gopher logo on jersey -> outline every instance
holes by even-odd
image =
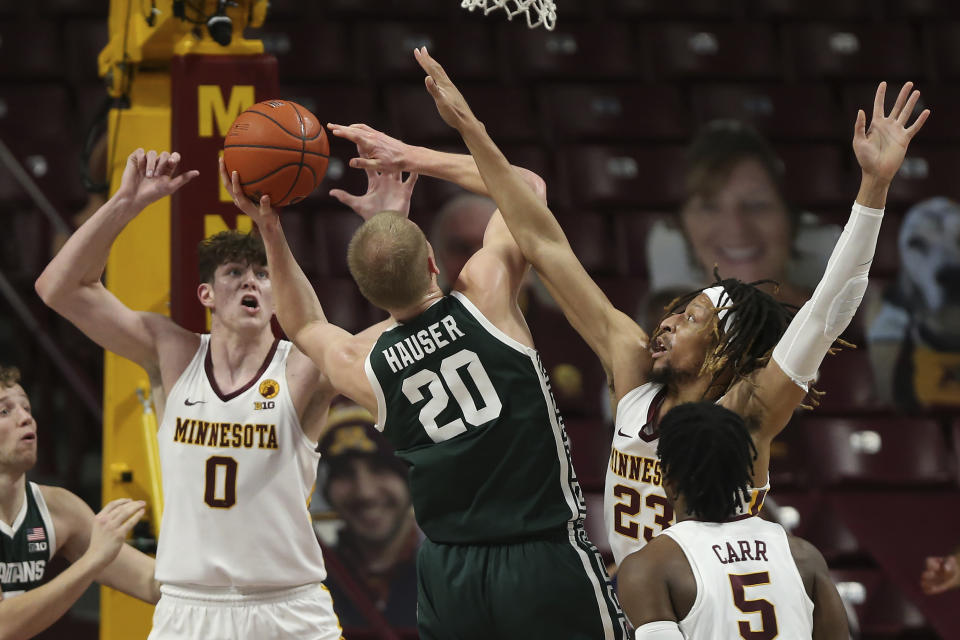
[[[265,379],[259,386],[259,392],[264,398],[269,399],[276,397],[279,392],[279,383],[271,379]]]

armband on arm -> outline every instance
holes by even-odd
[[[636,630],[635,636],[635,640],[685,640],[677,623],[673,621],[657,621],[649,623],[643,625]]]
[[[812,296],[797,313],[773,352],[772,357],[786,375],[803,388],[816,377],[818,368],[831,346],[851,321],[867,288],[869,267],[872,261],[883,216],[883,210],[866,207],[855,203],[848,221],[829,260],[823,276]]]

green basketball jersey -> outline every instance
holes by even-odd
[[[385,331],[366,359],[366,373],[378,399],[378,426],[410,468],[410,487],[417,520],[424,533],[434,542],[455,544],[511,541],[565,529],[567,524],[584,517],[583,498],[570,461],[568,439],[552,394],[547,374],[535,349],[524,346],[495,327],[464,295],[456,292],[435,303],[416,318]]]
[[[26,498],[12,526],[0,520],[0,584],[4,597],[14,596],[42,585],[47,565],[55,549],[55,536],[53,523],[38,485],[31,482],[26,482]]]

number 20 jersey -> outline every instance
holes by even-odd
[[[231,394],[222,394],[214,381],[208,334],[203,336],[195,356],[169,392],[158,436],[164,498],[164,508],[157,552],[156,579],[162,583],[218,588],[278,589],[323,581],[326,575],[321,551],[313,529],[307,506],[316,478],[319,455],[314,444],[304,435],[286,382],[286,363],[292,344],[277,340],[254,380]]]
[[[411,496],[419,525],[431,541],[450,544],[509,542],[567,530],[568,523],[581,521],[584,511],[582,496],[570,459],[567,437],[538,353],[501,332],[463,295],[456,292],[438,301],[410,322],[398,324],[384,332],[368,355],[365,369],[378,400],[378,427],[410,467]]]
[[[621,398],[616,409],[614,436],[606,474],[604,497],[604,522],[615,563],[619,565],[627,555],[640,549],[675,521],[674,513],[662,485],[662,471],[657,452],[659,437],[655,427],[665,390],[662,384],[649,382],[630,391]],[[740,513],[759,513],[769,486],[768,482],[763,488],[751,489],[749,502],[740,504]]]

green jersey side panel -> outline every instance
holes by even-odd
[[[384,332],[367,358],[366,371],[378,398],[379,427],[395,447],[397,455],[409,463],[412,498],[419,525],[432,541],[452,544],[507,541],[555,531],[584,516],[582,495],[570,462],[568,440],[538,353],[503,334],[462,294],[456,293],[440,300],[415,319]]]

